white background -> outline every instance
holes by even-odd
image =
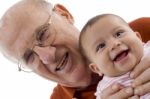
[[[150,16],[150,11],[149,0],[47,0],[52,2],[53,4],[58,3],[63,4],[73,15],[75,19],[75,25],[80,29],[81,29],[85,22],[90,18],[98,14],[105,13],[112,13],[120,15],[122,17],[128,22],[135,19],[139,17],[146,17]],[[56,86],[56,83],[49,81],[46,80],[38,76],[33,73],[28,73],[20,72],[16,71],[18,70],[17,65],[12,63],[8,61],[0,54],[0,99],[49,99],[49,97],[51,93],[54,86]],[[2,16],[7,9],[19,0],[0,0],[0,17]]]

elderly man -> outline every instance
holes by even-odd
[[[22,0],[10,8],[4,15],[1,20],[0,35],[0,44],[2,53],[8,58],[14,62],[19,63],[20,71],[24,67],[29,69],[41,76],[45,78],[59,83],[54,90],[53,95],[52,93],[51,99],[70,99],[74,98],[83,99],[95,99],[94,93],[96,89],[97,84],[100,79],[97,75],[91,72],[86,64],[86,62],[80,53],[78,43],[79,32],[77,28],[73,25],[74,21],[72,16],[65,7],[61,5],[57,5],[53,8],[51,4],[43,0]],[[105,99],[125,99],[130,97],[134,97],[134,92],[139,95],[146,93],[150,91],[150,77],[149,79],[150,73],[148,72],[150,69],[150,56],[146,56],[136,67],[133,71],[131,77],[135,78],[134,85],[135,89],[131,88],[124,88],[120,85],[115,85],[111,86],[103,92]]]

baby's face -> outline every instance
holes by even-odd
[[[134,68],[139,61],[140,61],[142,56],[143,56],[143,50],[142,41],[138,38],[137,33],[132,31],[128,25],[126,24],[121,20],[116,17],[108,16],[99,20],[91,26],[92,27],[87,28],[86,32],[83,38],[83,47],[85,50],[85,51],[90,58],[93,62],[94,64],[90,66],[95,66],[98,68],[94,71],[100,74],[104,74],[108,76],[118,76],[128,72],[129,71]]]

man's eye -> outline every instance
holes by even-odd
[[[38,29],[36,37],[37,41],[42,42],[46,40],[47,40],[48,36],[49,38],[49,33],[48,29],[49,25],[45,25],[47,26],[43,26],[39,31]]]
[[[96,48],[96,52],[101,49],[105,47],[105,43],[100,43]]]
[[[46,40],[48,37],[47,29],[44,29],[40,31],[38,36],[37,40],[41,42]]]
[[[29,54],[29,55],[27,59],[27,63],[29,64],[33,63],[35,57],[33,56],[35,56],[34,53],[33,53]]]
[[[24,55],[24,59],[26,64],[30,64],[34,61],[35,57],[35,53],[31,50],[28,50]]]

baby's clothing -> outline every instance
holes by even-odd
[[[129,72],[125,74],[117,77],[112,77],[104,76],[102,80],[98,83],[97,90],[95,94],[96,95],[96,99],[101,99],[101,92],[108,87],[114,83],[119,83],[125,86],[131,86],[132,81],[134,81],[130,78],[129,74],[130,76],[130,72]],[[149,41],[145,44],[144,45],[144,55],[150,55],[150,41]],[[150,99],[150,93],[148,93],[142,96],[140,96],[140,99]]]

